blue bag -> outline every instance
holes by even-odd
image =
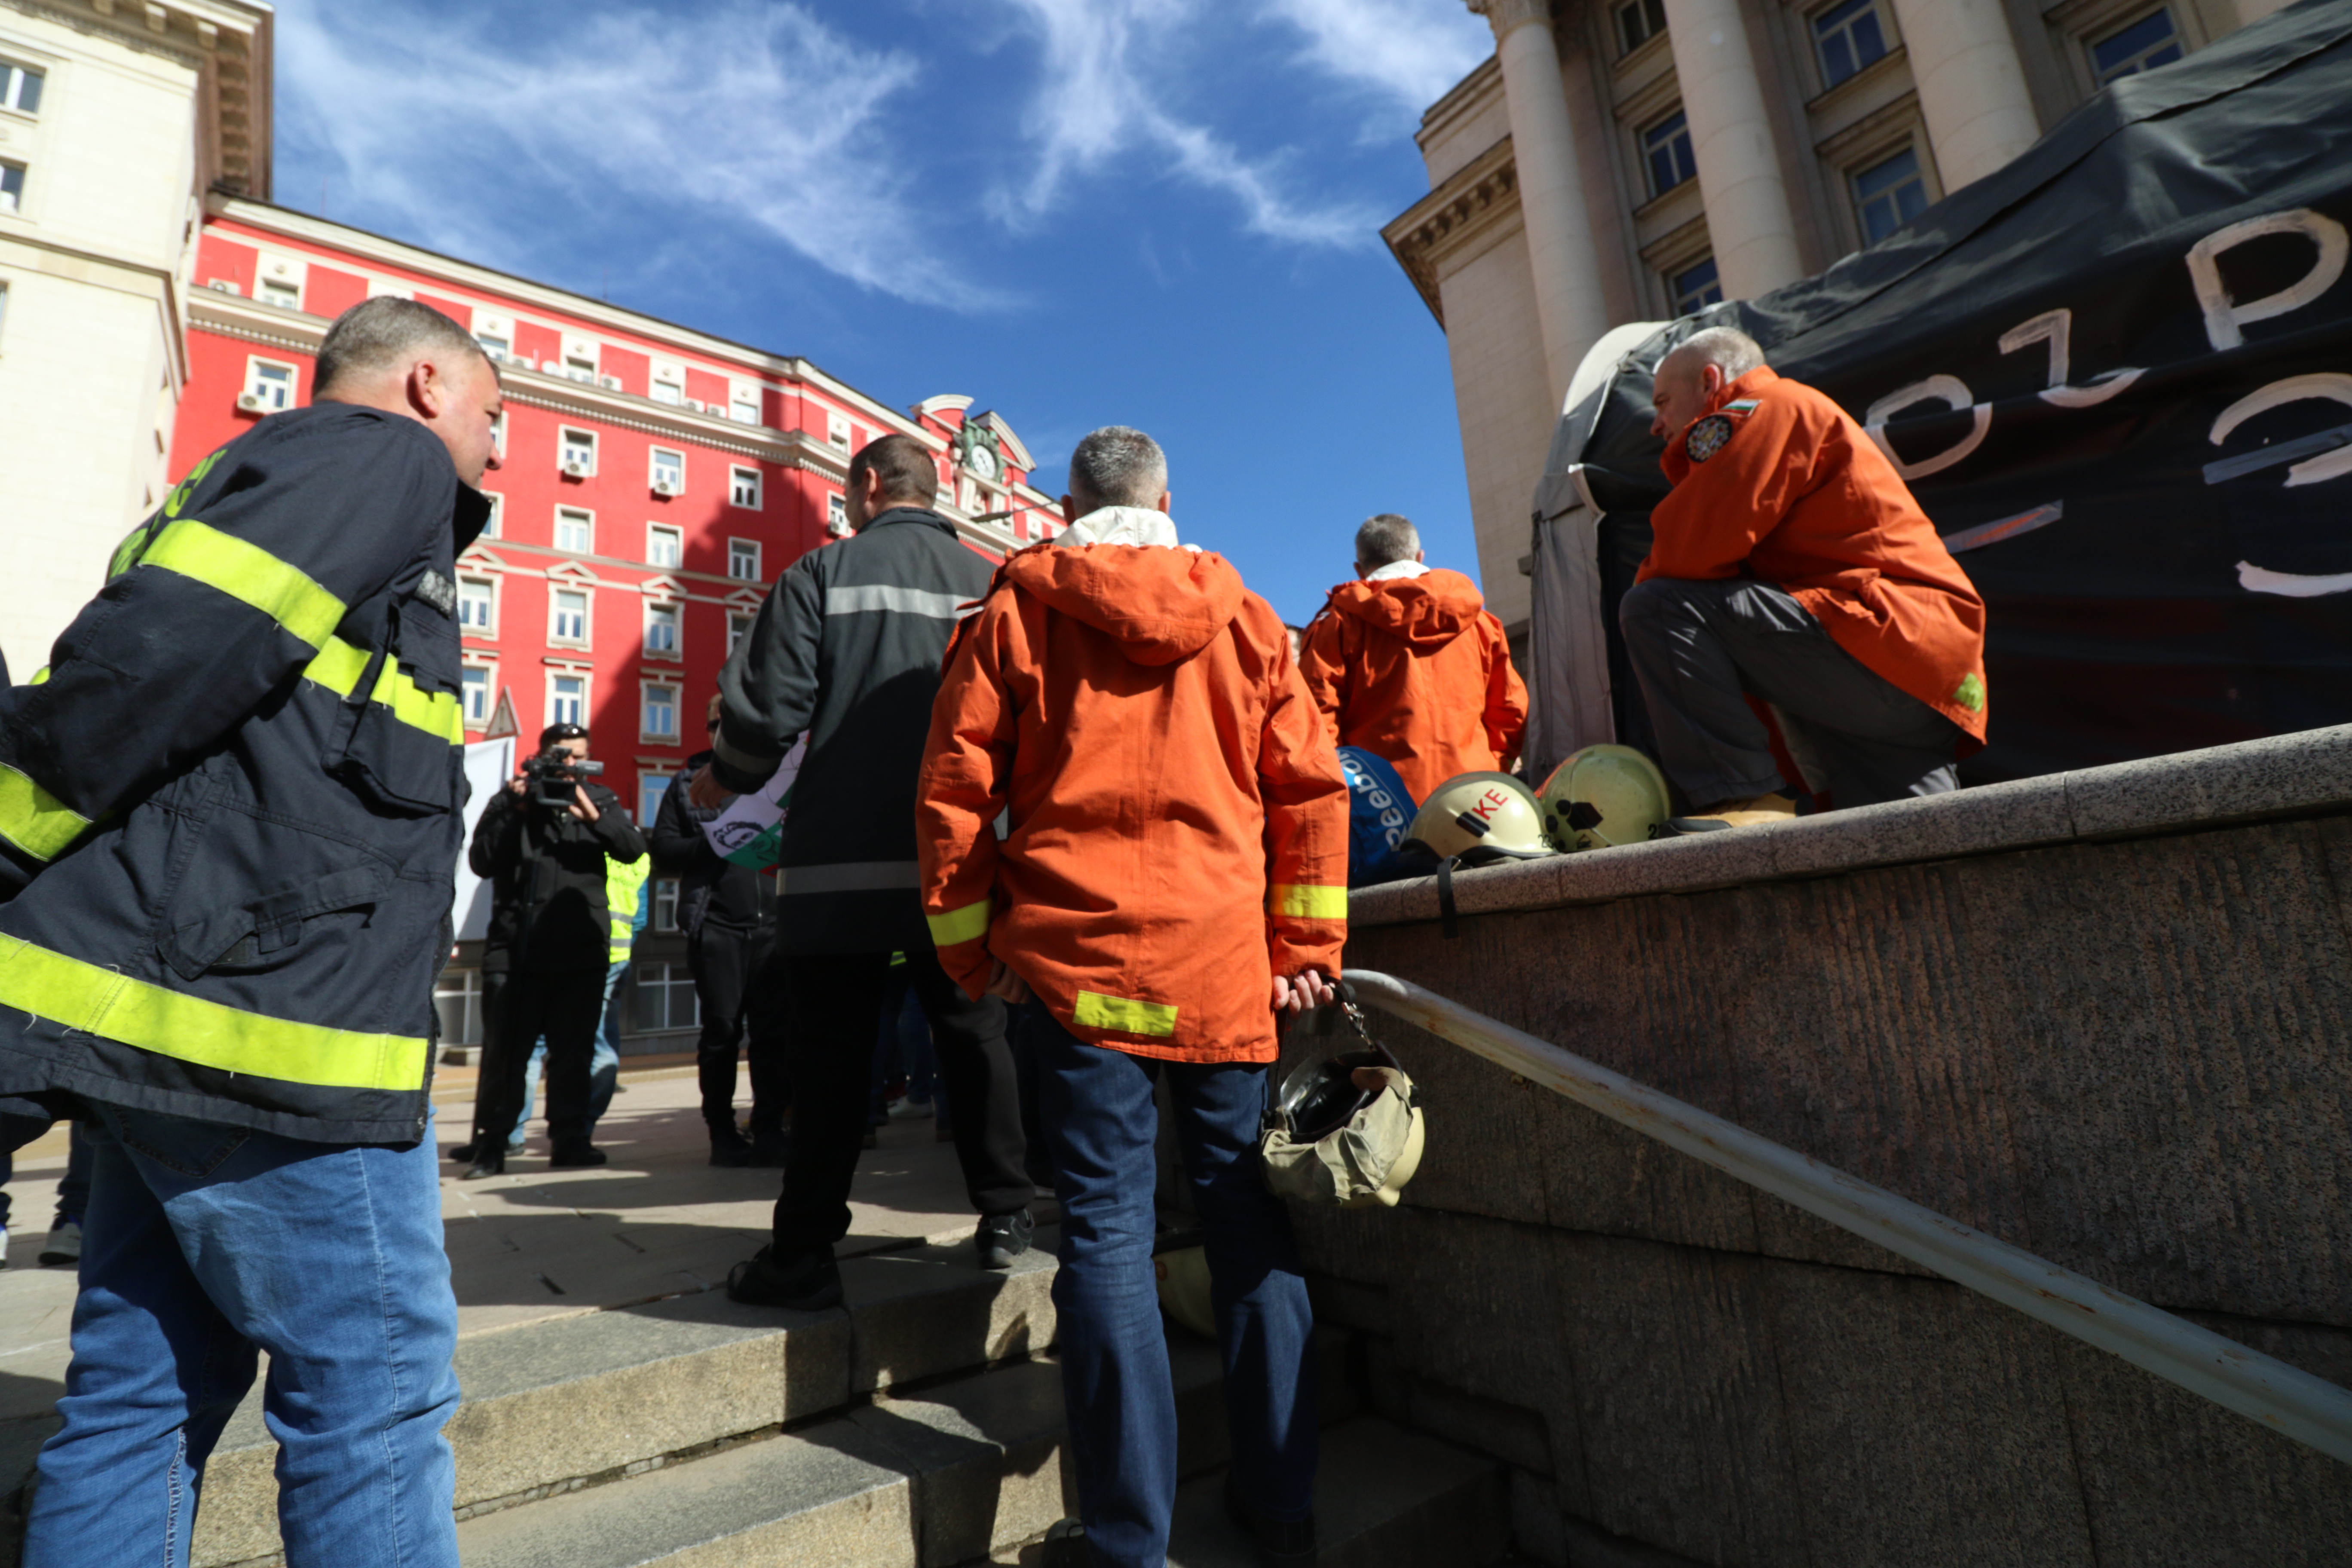
[[[1413,874],[1413,868],[1401,862],[1398,852],[1410,831],[1417,807],[1391,763],[1362,748],[1343,745],[1338,751],[1350,791],[1349,887],[1361,887]]]

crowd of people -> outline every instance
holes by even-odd
[[[738,1302],[807,1310],[838,1305],[851,1183],[874,1121],[877,1053],[904,1039],[963,1169],[980,1267],[1003,1269],[1033,1244],[1040,1180],[1057,1196],[1060,1357],[1078,1511],[1045,1542],[1048,1568],[1164,1562],[1176,1485],[1176,1417],[1153,1267],[1161,1088],[1204,1245],[1233,1430],[1225,1510],[1267,1563],[1312,1563],[1318,1420],[1311,1311],[1289,1214],[1260,1168],[1271,1068],[1285,1019],[1336,999],[1350,886],[1413,867],[1724,829],[1954,787],[1953,763],[1983,737],[1982,606],[1882,451],[1827,398],[1772,373],[1743,335],[1697,332],[1657,367],[1657,428],[1673,489],[1622,624],[1658,754],[1578,755],[1542,784],[1521,778],[1528,700],[1500,625],[1468,576],[1430,564],[1412,522],[1383,513],[1357,530],[1354,573],[1297,639],[1225,558],[1181,542],[1163,450],[1141,430],[1109,426],[1076,445],[1059,536],[991,566],[935,508],[936,459],[918,440],[886,435],[851,459],[847,536],[788,568],[724,668],[707,714],[710,742],[643,830],[588,771],[586,732],[559,724],[463,844],[453,561],[480,527],[499,377],[470,337],[426,307],[386,296],[352,308],[327,335],[311,406],[268,418],[201,466],[132,538],[36,684],[8,689],[0,766],[0,1082],[13,1148],[60,1110],[82,1119],[90,1164],[71,1373],[27,1530],[29,1568],[184,1559],[205,1459],[267,1350],[288,1563],[451,1564],[455,1309],[442,1243],[428,1088],[433,979],[448,951],[449,870],[462,848],[494,890],[484,969],[490,1037],[461,1169],[476,1179],[503,1171],[542,1061],[552,1165],[604,1164],[592,1132],[612,1083],[597,1058],[649,870],[676,878],[704,1023],[697,1057],[712,1164],[782,1168],[772,1233],[726,1281]],[[772,875],[723,859],[702,829],[733,795],[757,791],[804,745]],[[750,1127],[736,1121],[739,1052],[749,1047]]]

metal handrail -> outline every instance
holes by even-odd
[[[1848,1174],[1414,984],[1378,972],[1349,970],[1344,975],[1360,997],[1527,1079],[1970,1289],[2337,1459],[2352,1464],[2352,1392],[2338,1386]]]

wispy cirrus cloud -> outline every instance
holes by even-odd
[[[580,217],[627,213],[646,226],[647,252],[666,248],[666,217],[747,226],[769,235],[827,270],[879,293],[960,310],[988,309],[1006,298],[964,275],[937,248],[904,241],[917,228],[916,171],[903,163],[887,119],[916,85],[922,65],[908,52],[860,44],[791,0],[608,11],[551,7],[521,45],[494,34],[482,15],[455,22],[410,0],[372,0],[366,6],[280,0],[278,17],[280,89],[302,128],[341,168],[351,205],[436,247],[512,265],[544,252],[536,237],[574,239]]]
[[[1364,244],[1376,210],[1360,202],[1303,195],[1283,181],[1279,156],[1247,154],[1229,139],[1167,107],[1161,96],[1168,79],[1160,58],[1181,31],[1198,28],[1223,10],[1194,0],[1013,0],[1013,10],[1034,36],[1041,52],[1041,86],[1028,106],[1023,127],[1034,148],[1034,165],[1025,183],[1002,193],[997,215],[1015,224],[1032,221],[1061,205],[1073,181],[1130,159],[1232,199],[1249,232],[1284,242],[1318,246]]]
[[[1304,36],[1303,61],[1323,76],[1365,87],[1385,100],[1388,108],[1414,117],[1475,68],[1494,49],[1488,25],[1457,0],[1267,0],[1267,11]]]

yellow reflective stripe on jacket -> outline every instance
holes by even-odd
[[[8,764],[0,763],[0,836],[24,853],[46,863],[63,851],[90,825],[89,819],[71,810],[26,774]]]
[[[992,913],[992,900],[984,898],[979,901],[939,915],[927,915],[926,919],[935,947],[947,947],[984,937],[988,930]]]
[[[37,669],[30,679],[28,684],[37,686],[45,683],[49,679],[51,671],[50,667],[45,666]]]
[[[425,1082],[428,1046],[425,1038],[357,1033],[253,1013],[173,991],[13,938],[0,936],[0,1004],[148,1051],[215,1069],[320,1087],[401,1091],[418,1091]]]
[[[1348,889],[1345,886],[1275,884],[1270,889],[1269,909],[1276,916],[1313,920],[1345,920],[1348,912]]]
[[[313,647],[321,647],[347,612],[344,603],[299,569],[255,545],[193,519],[183,519],[162,530],[136,563],[166,569],[200,581],[272,616],[285,630]]]
[[[371,694],[373,700],[391,709],[394,717],[451,745],[463,743],[463,717],[456,694],[425,692],[389,658],[385,659]],[[304,668],[303,676],[341,698],[351,698],[373,655],[330,634],[317,657]]]
[[[1177,1005],[1112,996],[1080,989],[1076,994],[1072,1015],[1075,1025],[1118,1032],[1163,1037],[1172,1036],[1180,1010]]]

